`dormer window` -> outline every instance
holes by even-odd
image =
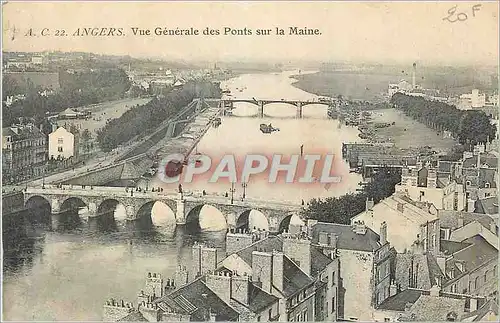
[[[487,182],[483,185],[485,185],[485,188],[490,188],[490,184],[491,183]]]
[[[469,186],[471,185],[471,181],[466,181],[466,185]]]

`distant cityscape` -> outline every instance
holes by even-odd
[[[142,239],[153,249],[167,249],[178,240],[190,241],[175,247],[168,259],[144,250],[118,273],[106,273],[108,262],[92,270],[117,278],[99,292],[113,298],[86,300],[101,317],[103,321],[363,321],[390,322],[413,321],[498,321],[498,250],[499,246],[498,205],[498,92],[479,89],[452,95],[442,89],[427,89],[419,85],[419,65],[413,64],[408,80],[395,77],[396,83],[381,84],[383,101],[372,101],[314,92],[318,99],[299,99],[286,97],[301,86],[292,81],[275,99],[248,94],[245,76],[253,71],[228,68],[224,63],[215,62],[203,67],[176,66],[167,62],[79,53],[3,53],[2,203],[4,262],[13,273],[37,261],[40,271],[61,274],[50,262],[50,253],[21,249],[21,242],[36,238],[40,227],[63,245],[79,244],[96,238],[95,227],[106,228],[107,233],[128,235],[105,251],[114,256],[100,261],[122,261]],[[229,121],[271,118],[264,110],[282,100],[292,111],[292,117],[276,117],[277,123],[288,119],[308,123],[307,104],[321,103],[321,121],[329,122],[327,130],[342,138],[337,150],[347,170],[343,177],[356,176],[357,187],[346,195],[288,202],[285,190],[279,202],[266,197],[248,197],[247,186],[226,188],[224,193],[178,187],[163,190],[155,180],[162,156],[174,153],[195,157],[200,143],[209,131],[221,130]],[[157,244],[143,233],[161,230],[156,203],[161,204],[172,213],[170,225],[188,232]],[[219,210],[224,223],[222,247],[209,240],[216,230],[203,230],[201,212],[206,205]],[[283,84],[307,71],[295,70],[285,75],[285,66],[273,64],[256,76],[260,84]],[[161,259],[161,266],[151,266],[134,285],[121,280],[138,271],[134,266]],[[297,130],[257,131],[247,137],[262,139],[265,145],[282,132],[291,138]],[[74,252],[71,270],[78,272],[79,249],[54,250],[54,256],[63,258]],[[231,137],[244,137],[241,123],[224,136],[225,143],[245,144]],[[134,296],[120,294],[124,285],[136,286],[138,281],[143,285]],[[235,115],[242,103],[257,111],[254,115]],[[81,288],[89,282],[68,280],[65,289]],[[457,114],[459,121],[445,118],[438,108]],[[42,236],[36,242],[46,247],[55,242]],[[262,226],[250,215],[252,211],[261,212]],[[71,232],[76,238],[60,237],[57,232]],[[180,256],[181,250],[188,250],[190,262]],[[352,141],[340,132],[356,133]],[[99,256],[85,254],[89,263]],[[306,129],[321,129],[315,123]],[[402,138],[411,138],[405,145]]]

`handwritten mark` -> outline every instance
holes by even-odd
[[[459,21],[464,21],[468,19],[468,16],[466,12],[461,12],[457,13],[458,5],[455,5],[448,10],[448,16],[441,19],[449,22],[452,23]],[[476,17],[476,12],[481,10],[480,9],[482,5],[483,4],[476,4],[471,7],[472,17]]]

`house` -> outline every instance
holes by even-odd
[[[325,252],[320,248],[312,243],[303,232],[284,233],[279,236],[265,236],[261,239],[253,242],[251,235],[243,233],[235,233],[229,232],[226,241],[227,246],[236,245],[241,248],[222,261],[220,265],[229,270],[251,274],[253,278],[261,282],[263,290],[277,296],[280,300],[280,313],[279,320],[283,321],[334,320],[337,316],[337,293],[339,274],[339,266],[337,257],[329,251]]]
[[[402,176],[401,183],[396,186],[396,191],[405,193],[411,199],[415,201],[432,203],[437,209],[454,210],[463,210],[466,206],[466,195],[463,186],[453,179],[455,173],[452,163],[439,162],[438,167],[435,168],[428,165],[413,169],[406,167],[402,169]]]
[[[398,252],[402,252],[406,249],[410,249],[415,241],[420,239],[424,244],[429,239],[429,246],[435,239],[436,232],[428,236],[421,235],[422,227],[432,226],[433,230],[438,227],[438,218],[436,208],[431,204],[427,202],[415,202],[402,193],[394,193],[394,194],[374,205],[373,201],[367,200],[366,205],[366,211],[362,212],[351,219],[351,224],[360,221],[364,222],[366,226],[375,232],[380,233],[379,231],[383,222],[387,223],[387,239]],[[440,230],[436,229],[438,235]]]
[[[338,319],[355,321],[360,320],[371,320],[373,308],[391,295],[390,284],[390,258],[391,252],[386,223],[381,223],[380,236],[371,229],[359,221],[350,225],[345,225],[319,222],[314,224],[309,224],[312,238],[313,245],[320,247],[326,252],[335,252],[339,260],[338,299],[336,306],[338,311]]]
[[[412,288],[402,291],[384,301],[377,309],[374,314],[374,321],[382,322],[413,321],[459,321],[467,317],[472,316],[477,317],[478,310],[484,307],[487,303],[484,298],[471,296],[466,296],[448,293],[441,291],[439,285],[434,285],[430,291],[426,291]]]
[[[48,151],[46,141],[46,136],[36,127],[31,123],[26,125],[16,125],[2,129],[2,176],[4,181],[10,182],[42,175],[46,172],[47,154]]]
[[[74,134],[67,130],[63,127],[60,127],[48,135],[48,143],[49,159],[67,159],[71,157],[77,157],[78,153],[78,148],[76,144],[76,138]]]

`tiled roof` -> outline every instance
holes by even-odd
[[[239,315],[234,309],[222,300],[210,289],[206,286],[202,278],[200,278],[176,290],[170,294],[156,300],[155,303],[163,303],[168,304],[173,301],[176,305],[175,306],[182,308],[182,312],[186,313],[191,315],[191,320],[196,321],[206,321],[209,311],[216,314],[216,321],[234,321],[238,319]]]
[[[495,188],[497,187],[496,183],[495,178],[496,169],[486,168],[480,168],[479,171],[479,187],[481,188],[485,188],[485,184],[489,182],[490,188]]]
[[[20,140],[23,140],[31,138],[44,138],[45,136],[37,127],[33,126],[24,126],[20,127],[16,127],[18,128],[17,134],[16,132],[12,130],[12,127],[2,128],[2,135],[5,136],[11,136],[12,138],[12,142]]]
[[[337,236],[337,248],[342,249],[372,252],[380,247],[379,240],[379,235],[369,228],[367,226],[365,234],[358,234],[353,231],[351,226],[339,224],[318,222],[312,229],[312,239],[313,243],[318,243],[319,235],[320,232],[335,233]]]
[[[325,269],[333,260],[329,257],[328,257],[321,252],[319,247],[313,246],[311,248],[311,277],[315,277]]]
[[[452,169],[453,162],[449,161],[439,161],[438,166],[438,172],[449,173],[451,172],[451,167]]]
[[[410,310],[410,315],[413,315],[415,321],[446,321],[449,314],[454,312],[459,320],[464,311],[465,305],[465,299],[459,299],[444,297],[438,297],[427,295],[421,295],[412,306]]]
[[[256,287],[252,282],[249,286],[249,303],[248,307],[252,312],[257,313],[261,312],[264,308],[268,307],[279,300],[278,298],[266,292],[257,286]]]
[[[491,168],[497,168],[498,164],[498,159],[494,155],[488,154],[481,154],[480,160],[480,164],[481,166],[486,164],[487,165]],[[463,164],[463,168],[476,168],[477,166],[477,162],[478,156],[476,155],[471,157],[464,160]]]
[[[427,256],[423,254],[413,254],[408,252],[406,253],[400,253],[396,254],[395,260],[395,278],[396,282],[400,285],[402,290],[409,288],[409,274],[410,276],[409,270],[413,267],[413,272],[416,277],[416,285],[410,287],[420,289],[429,290],[435,282],[430,280],[431,276],[428,263]]]
[[[314,282],[315,281],[308,276],[291,260],[285,255],[283,258],[283,294],[287,297],[291,296]]]
[[[148,322],[148,320],[139,312],[132,312],[125,317],[123,318],[118,320],[118,322]]]
[[[449,240],[440,240],[440,251],[441,251],[446,255],[450,255],[471,245],[472,244],[462,242],[458,242]]]
[[[498,304],[497,304],[495,299],[490,299],[478,309],[463,316],[463,319],[468,318],[473,318],[472,321],[474,322],[485,321],[484,319],[486,315],[490,312],[492,312],[497,316],[498,316],[499,308]]]
[[[473,237],[468,239],[462,242],[471,243],[472,245],[461,250],[457,252],[453,255],[453,260],[462,262],[465,266],[465,270],[469,271],[474,269],[488,261],[495,258],[498,258],[498,250],[490,244],[482,237],[479,234]]]
[[[489,215],[481,213],[474,213],[458,211],[444,210],[438,210],[438,212],[440,223],[441,228],[448,228],[452,229],[459,228],[459,215],[463,216],[464,222],[464,226],[472,222],[476,221],[482,224],[484,227],[489,228],[491,222],[494,221]]]
[[[497,214],[499,213],[498,208],[498,198],[497,196],[493,196],[480,200],[476,201],[475,206],[476,210],[475,211],[479,213],[490,214]]]
[[[406,289],[388,298],[381,303],[378,307],[378,309],[393,311],[405,311],[406,304],[410,303],[411,304],[415,303],[420,296],[424,293],[428,293],[421,290],[413,289]]]
[[[314,281],[306,274],[292,261],[284,254],[283,270],[284,278],[283,292],[287,297],[310,284]],[[237,252],[237,255],[241,257],[245,262],[251,266],[252,262],[252,251],[271,252],[274,250],[282,252],[283,248],[283,242],[281,238],[277,236],[270,236],[265,239],[260,240],[249,246]],[[311,265],[312,268],[320,267],[325,263],[322,259],[320,264]],[[311,255],[316,254],[313,247],[311,245]],[[315,263],[316,261],[313,257],[311,263]]]

